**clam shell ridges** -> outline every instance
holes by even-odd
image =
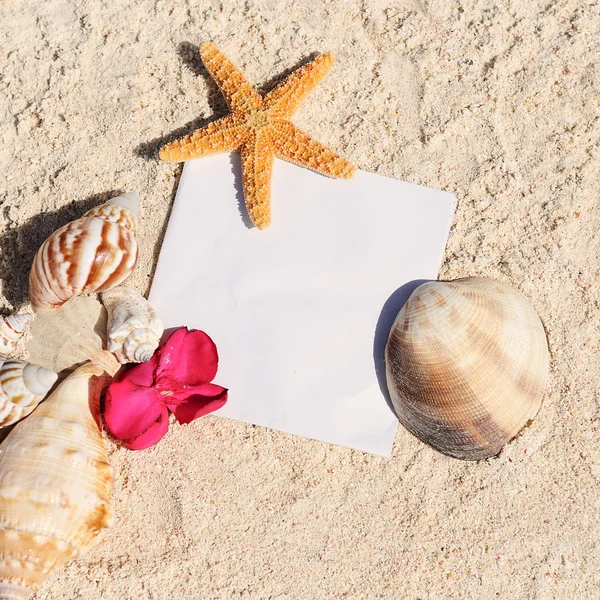
[[[42,245],[35,256],[30,275],[30,299],[34,308],[53,308],[62,304],[73,296],[83,293],[100,292],[120,284],[131,274],[137,262],[138,248],[135,236],[135,217],[131,212],[117,205],[108,203],[93,209],[81,218],[65,225],[52,234]]]
[[[0,455],[0,598],[13,599],[29,597],[52,571],[97,544],[105,529],[111,525],[113,517],[109,499],[112,480],[112,473],[99,427],[89,407],[98,400],[105,381],[102,369],[88,364],[83,366],[65,380],[33,414],[14,428],[3,443]]]
[[[386,368],[388,388],[398,417],[402,424],[418,438],[445,454],[467,460],[477,460],[496,455],[536,414],[541,403],[547,379],[549,358],[545,333],[539,317],[525,297],[505,283],[482,278],[467,278],[449,282],[429,282],[418,287],[398,315],[392,328],[386,349]]]

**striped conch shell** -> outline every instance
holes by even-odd
[[[0,318],[0,354],[6,355],[10,355],[15,351],[18,341],[29,324],[32,318],[32,314],[27,312],[19,312]]]
[[[56,373],[43,367],[20,360],[10,359],[0,354],[0,428],[6,427],[15,423],[31,413],[45,396],[54,384],[58,377]]]
[[[27,600],[49,575],[69,560],[77,558],[100,541],[101,536],[113,521],[110,493],[113,477],[97,418],[90,407],[98,407],[101,391],[108,382],[102,368],[89,363],[79,368],[60,384],[44,403],[10,432],[0,447],[0,599],[5,600]]]
[[[138,362],[148,362],[158,346],[164,330],[162,322],[158,317],[151,305],[140,293],[124,286],[120,286],[100,295],[108,313],[107,349],[114,354],[121,363]]]
[[[526,298],[505,283],[483,278],[467,278],[448,282],[428,282],[416,288],[394,322],[386,348],[386,372],[388,389],[399,420],[413,434],[442,453],[464,460],[477,460],[494,456],[534,418],[540,406],[547,381],[549,358],[545,331],[537,314]]]
[[[130,193],[115,198],[89,211],[82,217],[65,225],[52,234],[42,245],[35,256],[29,278],[29,289],[31,304],[35,311],[56,308],[77,294],[105,291],[120,284],[130,276],[137,262],[138,252],[136,237],[138,198],[137,193]]]

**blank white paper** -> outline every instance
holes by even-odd
[[[185,163],[149,298],[167,328],[183,326],[204,330],[217,344],[221,363],[214,382],[229,388],[229,401],[216,415],[267,427],[384,456],[390,455],[398,421],[386,401],[383,351],[393,318],[419,280],[437,278],[455,206],[454,195],[361,171],[351,180],[331,179],[282,161],[275,162],[271,199],[273,224],[263,232],[250,225],[243,203],[239,157],[235,154],[209,157]]]

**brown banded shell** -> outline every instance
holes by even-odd
[[[545,331],[537,314],[526,298],[506,283],[483,278],[466,278],[448,282],[428,282],[416,288],[394,322],[386,348],[386,372],[388,389],[399,420],[416,437],[443,453],[463,460],[477,460],[494,456],[534,418],[540,406],[547,380],[549,359]]]
[[[65,225],[52,234],[42,245],[35,256],[29,278],[29,290],[31,303],[34,310],[57,308],[74,296],[84,293],[102,292],[118,285],[130,276],[137,262],[138,251],[136,231],[137,194],[125,194],[90,210],[82,217]]]
[[[0,318],[0,354],[8,356],[12,354],[15,350],[18,342],[31,320],[33,315],[28,312],[19,312]]]
[[[49,575],[69,560],[77,558],[100,541],[101,536],[112,523],[113,516],[110,498],[112,472],[98,422],[90,407],[96,407],[107,380],[102,368],[88,363],[70,375],[27,419],[16,425],[1,445],[0,460],[0,597],[4,600],[27,600]]]
[[[4,428],[17,422],[30,414],[45,396],[57,380],[57,374],[51,370],[42,367],[38,365],[15,359],[7,359],[0,354],[0,428]]]

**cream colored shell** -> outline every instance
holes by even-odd
[[[137,194],[125,194],[87,212],[83,217],[65,225],[52,234],[42,245],[35,256],[29,278],[30,301],[35,311],[56,308],[77,294],[105,291],[120,284],[130,276],[137,262],[138,251],[136,231]]]
[[[31,338],[25,345],[29,360],[59,373],[65,370],[71,370],[89,360],[100,365],[110,374],[114,374],[121,366],[114,355],[104,349],[106,339],[106,311],[96,297],[84,296],[77,296],[55,310],[38,313],[30,328]]]
[[[139,292],[123,286],[119,286],[100,295],[108,313],[107,349],[115,354],[118,360],[123,364],[133,362],[148,362],[158,346],[164,330],[162,322],[158,317],[151,305]]]
[[[112,472],[98,422],[90,407],[97,408],[101,392],[107,381],[102,369],[94,365],[86,364],[70,375],[31,416],[15,426],[1,445],[0,460],[0,598],[7,600],[24,600],[30,597],[45,579],[68,560],[77,558],[99,542],[101,536],[112,523],[113,515],[110,499]]]
[[[9,359],[0,354],[0,428],[6,427],[15,423],[31,413],[52,387],[56,381],[58,376],[55,372],[34,364],[30,364],[21,360]]]
[[[416,289],[398,315],[392,328],[386,349],[386,372],[388,389],[399,420],[414,435],[441,452],[460,459],[477,460],[495,455],[533,419],[540,406],[547,380],[549,359],[545,332],[537,314],[525,297],[505,283],[483,278],[466,278],[448,282],[427,282]]]
[[[27,312],[19,312],[0,318],[0,354],[9,356],[15,351],[17,344],[30,322],[33,315]]]

